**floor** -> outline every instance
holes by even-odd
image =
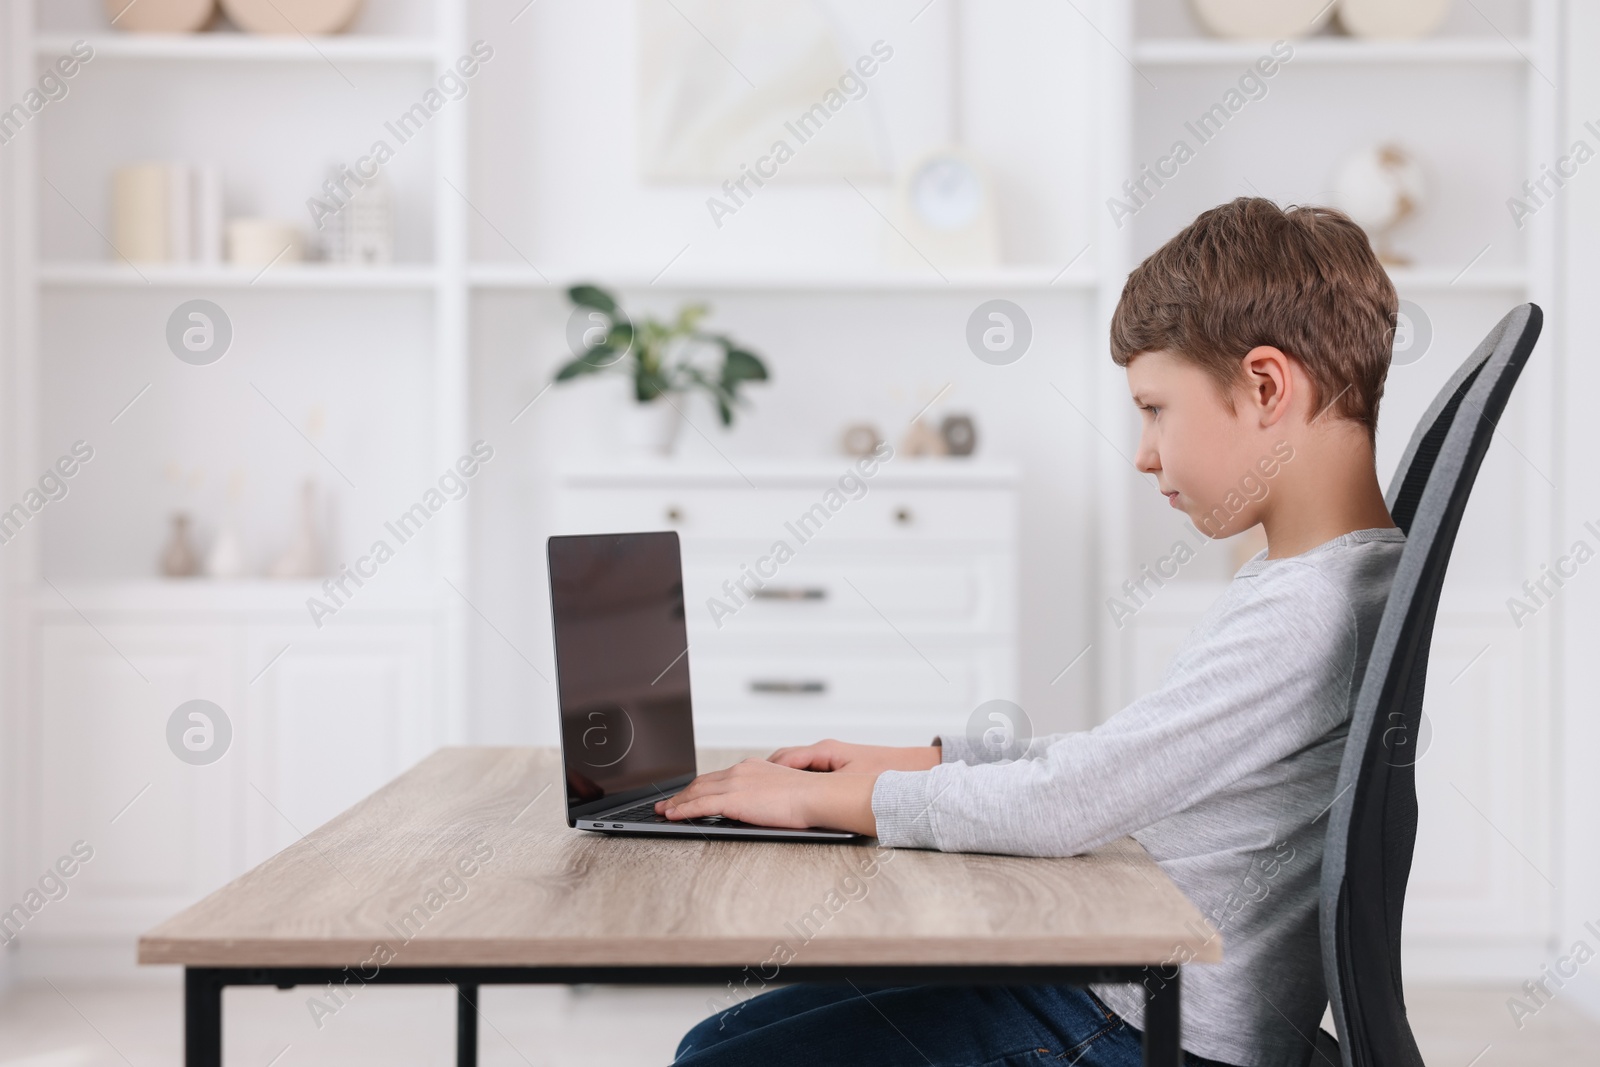
[[[312,1013],[310,989],[235,988],[225,993],[225,1062],[231,1067],[392,1067],[403,1064],[445,1067],[453,1063],[453,992],[443,988],[362,988],[336,1010]],[[706,1014],[717,990],[601,987],[489,988],[483,995],[480,1062],[487,1067],[533,1067],[668,1064],[683,1030]],[[16,990],[0,1002],[0,1067],[151,1067],[181,1063],[181,999],[176,985],[86,986],[56,983]],[[1510,990],[1475,988],[1422,988],[1411,993],[1412,1020],[1428,1064],[1446,1067],[1589,1067],[1600,1064],[1600,1026],[1557,1000],[1518,1027],[1505,1006]]]

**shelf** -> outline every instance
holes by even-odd
[[[1064,272],[1060,266],[1011,266],[979,271],[945,271],[943,278],[931,271],[909,272],[863,269],[829,270],[825,268],[790,270],[724,268],[710,271],[669,270],[657,276],[636,268],[617,267],[589,270],[557,269],[545,270],[542,277],[526,266],[506,264],[477,264],[468,269],[469,284],[484,290],[562,289],[581,281],[616,289],[789,291],[836,292],[863,291],[894,292],[1009,291],[1094,292],[1099,282],[1091,267],[1075,264]]]
[[[1535,48],[1529,41],[1510,41],[1500,38],[1435,38],[1412,41],[1374,41],[1336,37],[1318,37],[1290,42],[1295,52],[1286,65],[1323,64],[1421,63],[1426,64],[1467,63],[1497,63],[1522,64]],[[1134,45],[1134,63],[1156,66],[1228,64],[1248,65],[1269,52],[1273,42],[1225,40],[1204,38],[1147,39]]]
[[[1525,289],[1528,283],[1526,271],[1520,268],[1473,267],[1463,271],[1459,268],[1452,269],[1397,267],[1387,270],[1392,282],[1400,292],[1428,290],[1452,291],[1465,293],[1517,291]]]
[[[21,599],[29,601],[40,614],[63,614],[76,619],[79,610],[93,619],[109,614],[150,613],[289,615],[298,620],[310,620],[306,602],[309,597],[326,598],[321,580],[291,580],[247,579],[227,581],[202,578],[177,579],[147,578],[100,581],[65,581],[20,587]],[[352,615],[367,612],[424,612],[437,609],[445,601],[437,592],[409,585],[387,586],[376,582],[349,599],[347,609]],[[446,596],[450,595],[447,587],[440,586]]]
[[[556,479],[564,485],[615,488],[658,488],[669,484],[675,488],[728,486],[747,488],[747,478],[763,488],[825,488],[850,469],[858,457],[841,454],[802,460],[739,457],[736,470],[728,462],[672,459],[631,458],[575,464],[557,470]],[[901,488],[1015,486],[1021,477],[1017,465],[1009,461],[972,458],[917,457],[885,460],[871,478],[871,486]]]
[[[125,263],[61,263],[40,265],[37,276],[43,285],[55,288],[248,288],[267,289],[408,290],[429,289],[437,284],[441,274],[430,266],[397,266],[377,268],[342,267],[313,264],[275,265],[264,272],[258,267],[208,267],[195,265],[141,264],[136,268]]]
[[[70,53],[75,41],[84,40],[94,49],[95,57],[137,60],[235,60],[289,62],[376,62],[431,63],[439,59],[441,50],[434,40],[351,36],[312,37],[255,35],[217,32],[188,34],[50,35],[36,38],[35,55],[47,59]]]

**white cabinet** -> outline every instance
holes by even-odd
[[[832,736],[874,743],[924,744],[937,731],[963,731],[971,711],[989,698],[1016,699],[1016,474],[1010,467],[955,461],[890,461],[837,492],[853,461],[741,464],[738,470],[663,463],[568,471],[560,479],[558,530],[564,534],[676,529],[682,541],[690,662],[698,742],[773,747]]]
[[[23,870],[35,876],[82,839],[94,853],[71,883],[67,896],[42,910],[24,936],[62,930],[89,936],[130,932],[143,922],[181,907],[232,876],[243,854],[230,845],[241,799],[234,765],[225,759],[207,767],[183,764],[167,750],[166,721],[179,704],[196,697],[230,705],[235,651],[227,637],[212,627],[179,623],[160,627],[109,623],[96,630],[76,620],[48,622],[39,627],[37,757],[32,764],[41,787],[35,853]]]
[[[94,849],[62,900],[49,903],[22,934],[24,944],[45,949],[68,942],[126,941],[317,827],[427,754],[442,738],[436,675],[440,630],[436,613],[427,603],[351,608],[319,630],[310,624],[298,586],[131,583],[122,586],[63,588],[73,608],[49,592],[34,607],[31,739],[23,786],[35,797],[20,868],[36,876],[80,839]],[[186,763],[169,747],[168,722],[180,705],[198,698],[220,707],[232,736],[214,763]]]
[[[245,758],[251,786],[247,798],[247,866],[258,863],[373,792],[437,747],[434,718],[433,629],[425,625],[365,623],[322,632],[315,640],[293,645],[274,667],[247,689],[245,703],[250,739]],[[244,635],[253,662],[266,660],[305,632],[288,626],[254,625]]]

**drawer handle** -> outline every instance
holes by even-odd
[[[665,512],[666,521],[676,524],[682,521],[684,517],[682,509],[674,505],[669,505]]]
[[[754,680],[750,682],[750,690],[756,693],[779,694],[818,694],[826,692],[826,683],[818,680]]]
[[[913,512],[909,507],[901,506],[894,513],[894,519],[897,524],[904,525],[909,525],[913,522],[914,518]]]
[[[795,601],[804,600],[821,600],[826,599],[827,592],[825,588],[819,587],[763,587],[756,589],[754,599]]]

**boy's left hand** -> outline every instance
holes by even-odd
[[[754,756],[726,769],[702,774],[669,800],[656,802],[655,810],[672,820],[716,815],[764,826],[801,829],[813,827],[848,830],[875,837],[876,825],[870,802],[877,774],[841,772],[814,772],[782,766]]]

